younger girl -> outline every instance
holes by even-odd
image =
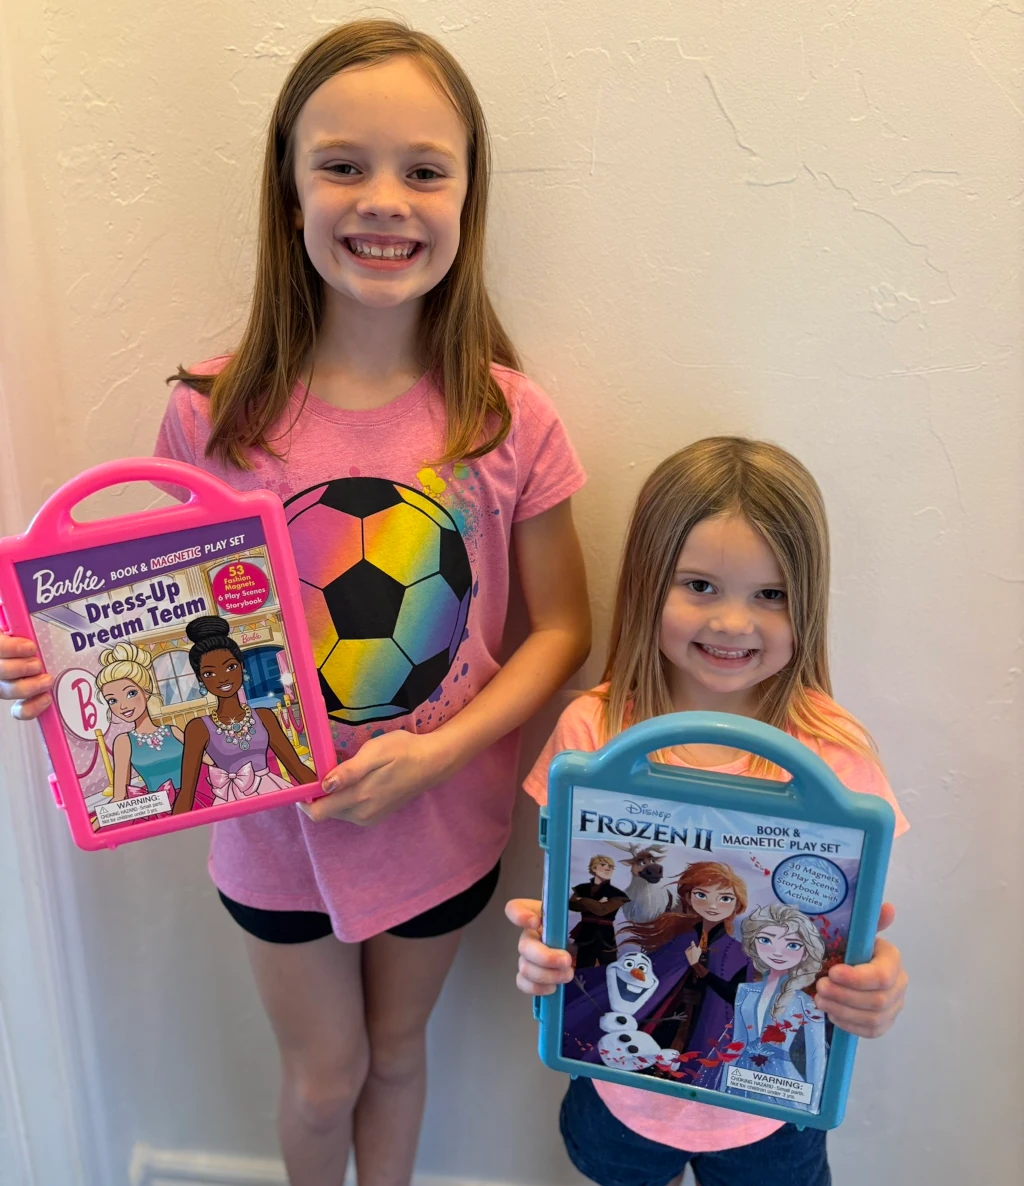
[[[628,725],[672,711],[707,710],[747,715],[788,731],[819,752],[849,789],[884,796],[896,809],[898,833],[907,828],[863,728],[832,699],[826,651],[829,578],[828,534],[821,493],[802,464],[776,446],[737,438],[711,438],[692,445],[662,462],[642,488],[628,532],[618,587],[605,682],[569,705],[524,785],[533,798],[545,802],[548,763],[562,749],[593,751]],[[824,1186],[830,1181],[823,1132],[581,1077],[571,1081],[560,1116],[568,1154],[582,1173],[605,1186],[664,1186],[692,1162],[703,1186]],[[902,1005],[906,982],[897,949],[879,938],[873,960],[857,967],[836,966],[815,987],[816,1001],[836,1025],[863,1036],[876,1036],[888,1029]],[[575,976],[569,955],[540,943],[540,902],[516,899],[505,910],[521,929],[518,985],[525,993],[546,994]],[[690,745],[659,756],[666,761],[727,772],[782,777],[768,762],[716,746]],[[887,904],[878,927],[889,925],[894,913]]]
[[[516,730],[578,666],[589,648],[589,617],[581,556],[568,501],[585,479],[548,398],[516,370],[517,356],[488,299],[482,275],[489,150],[481,107],[464,72],[437,41],[389,21],[360,21],[329,32],[305,52],[287,78],[272,114],[262,175],[256,278],[249,320],[235,354],[180,372],[156,451],[206,468],[241,489],[270,488],[288,502],[312,636],[342,764],[323,779],[328,794],[304,812],[290,806],[221,823],[213,829],[210,869],[228,912],[239,924],[281,1052],[280,1140],[291,1186],[338,1186],[353,1142],[360,1186],[404,1186],[410,1181],[425,1092],[425,1026],[465,927],[493,893],[515,796]],[[0,640],[0,694],[23,699],[17,715],[32,718],[50,702],[38,660],[25,641]],[[502,667],[499,662],[508,596],[510,547],[514,548],[530,621],[530,635]],[[410,703],[409,688],[429,685]]]

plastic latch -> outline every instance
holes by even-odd
[[[0,602],[0,634],[11,634],[9,623],[2,602]]]
[[[548,846],[548,815],[547,808],[543,807],[540,811],[539,820],[539,843],[542,848],[546,850]]]
[[[539,996],[533,996],[533,1014],[535,1021],[541,1021],[541,1014],[542,998]]]
[[[48,777],[50,788],[55,802],[58,808],[63,809],[65,806],[59,785],[56,775],[51,773]]]

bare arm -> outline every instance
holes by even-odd
[[[315,773],[303,763],[285,734],[275,713],[271,709],[261,708],[256,710],[268,733],[270,748],[287,771],[295,785],[302,785],[314,782],[316,778]]]
[[[422,792],[453,775],[470,760],[532,716],[582,663],[590,647],[591,628],[583,559],[568,499],[558,506],[513,526],[513,542],[530,623],[530,634],[505,665],[467,706],[434,732],[420,736],[397,730],[366,742],[354,757],[335,769],[323,781],[330,794],[304,809],[312,819],[343,818],[359,824],[371,824]]]
[[[181,786],[172,809],[172,814],[186,813],[192,809],[200,771],[209,738],[209,733],[203,719],[197,717],[187,723],[184,732],[184,748],[182,759]]]
[[[113,760],[113,802],[121,802],[126,798],[128,785],[131,774],[131,752],[130,739],[126,733],[122,733],[115,738],[112,748]]]

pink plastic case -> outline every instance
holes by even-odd
[[[39,718],[54,772],[49,778],[56,803],[65,811],[76,845],[91,851],[315,797],[320,779],[336,762],[301,600],[282,504],[270,492],[239,493],[202,470],[172,460],[147,458],[104,463],[73,479],[47,500],[24,535],[0,540],[0,632],[34,639],[46,670],[55,676],[52,706]],[[139,480],[183,489],[191,495],[183,504],[95,522],[77,522],[70,513],[77,503],[104,488]]]

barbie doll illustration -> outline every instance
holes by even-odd
[[[112,802],[116,803],[150,793],[163,792],[168,796],[168,810],[173,806],[180,786],[184,736],[178,727],[155,724],[150,715],[150,702],[158,696],[149,652],[130,643],[120,643],[100,654],[101,668],[96,677],[96,686],[111,715],[129,724],[131,729],[116,736],[112,747],[113,765]],[[133,784],[133,774],[143,785]]]
[[[245,679],[242,652],[230,635],[229,623],[217,616],[201,616],[187,623],[186,632],[193,644],[188,660],[201,684],[218,702],[209,715],[191,720],[185,728],[181,788],[174,806],[174,814],[192,810],[201,764],[206,756],[214,762],[208,771],[215,806],[289,786],[288,781],[268,770],[268,751],[272,752],[297,786],[314,780],[316,774],[301,761],[272,710],[243,705],[238,697]]]

